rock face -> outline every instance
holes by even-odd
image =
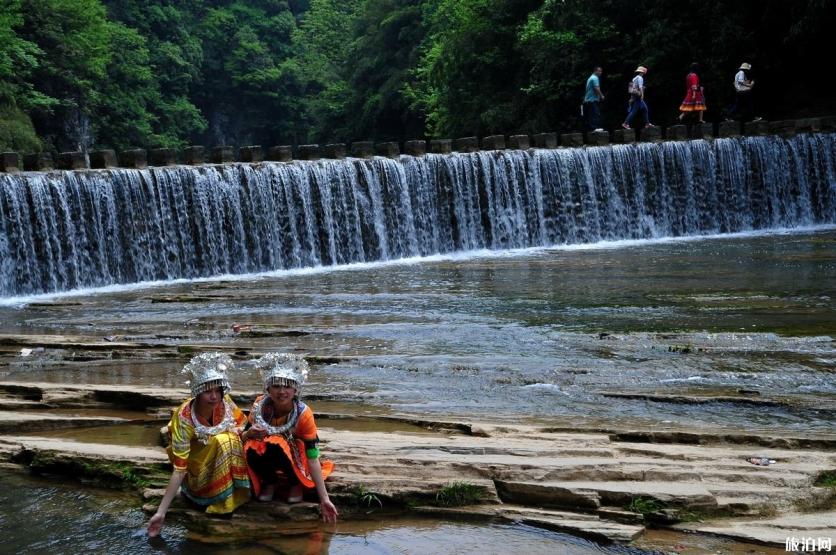
[[[775,465],[755,466],[746,459],[766,451],[752,436],[696,431],[680,434],[627,429],[561,430],[530,426],[508,426],[346,414],[318,413],[323,455],[338,463],[327,485],[344,519],[364,517],[372,501],[380,510],[378,518],[412,512],[445,518],[450,516],[493,517],[571,533],[598,541],[630,542],[642,533],[646,522],[675,527],[782,546],[788,525],[800,533],[821,534],[833,529],[836,491],[821,480],[836,470],[836,435],[786,439],[767,450]],[[115,415],[140,410],[138,421],[157,427],[188,392],[150,387],[1,382],[0,393],[0,462],[28,466],[35,472],[82,477],[109,486],[118,485],[144,490],[145,508],[152,511],[167,479],[167,458],[161,447],[86,443],[73,439],[67,429],[138,422]],[[317,526],[317,503],[293,505],[249,503],[230,519],[213,518],[175,502],[171,514],[192,529],[204,534],[296,533]],[[447,507],[438,501],[462,483],[469,491],[463,506]],[[54,411],[71,407],[96,409],[96,415],[69,417]],[[258,392],[239,392],[242,406]],[[356,431],[361,420],[366,428],[379,431]]]

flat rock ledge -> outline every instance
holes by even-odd
[[[641,536],[647,525],[722,536],[742,541],[782,547],[788,536],[830,536],[836,525],[836,434],[764,439],[746,432],[608,429],[594,430],[495,425],[469,422],[439,422],[403,417],[379,417],[381,428],[375,428],[376,417],[322,413],[320,421],[323,454],[338,464],[327,484],[343,520],[384,519],[415,513],[445,519],[509,520],[568,533],[601,542],[628,543]],[[2,382],[0,386],[0,465],[51,475],[70,476],[98,486],[131,488],[142,493],[145,510],[153,511],[171,470],[162,446],[155,445],[128,446],[86,442],[72,436],[74,428],[134,423],[161,425],[165,414],[183,398],[184,391],[151,388]],[[179,500],[172,506],[171,515],[199,534],[252,537],[255,533],[297,534],[320,527],[317,503],[248,503],[229,518],[211,517]],[[144,406],[146,420],[119,416]],[[754,465],[747,459],[764,456],[776,462],[768,466]],[[79,415],[67,414],[69,406],[77,408]],[[95,408],[96,416],[84,413]],[[101,415],[111,409],[114,416]]]

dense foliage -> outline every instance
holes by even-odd
[[[594,65],[603,65],[604,116],[609,127],[619,124],[626,106],[626,84],[637,64],[649,66],[647,100],[655,123],[672,123],[683,94],[685,70],[693,60],[701,63],[710,119],[720,119],[733,96],[731,80],[741,61],[753,64],[759,114],[772,118],[831,112],[836,100],[824,87],[819,62],[831,48],[826,24],[836,20],[836,2],[823,0],[439,0],[105,0],[0,0],[0,148],[27,151],[77,148],[182,146],[188,144],[298,144],[313,141],[398,140],[411,138],[576,129],[584,83]]]

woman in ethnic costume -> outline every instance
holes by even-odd
[[[319,497],[321,515],[325,522],[336,522],[338,511],[330,500],[324,481],[333,470],[333,462],[325,460],[320,462],[317,429],[311,408],[299,400],[299,394],[308,372],[308,364],[301,356],[283,353],[269,353],[256,362],[263,381],[266,394],[257,397],[249,416],[250,428],[246,431],[244,448],[255,493],[261,501],[272,501],[279,475],[283,475],[288,485],[288,503],[301,502],[305,488],[315,488]]]
[[[219,514],[230,513],[250,498],[250,483],[243,455],[240,433],[246,423],[246,418],[228,394],[231,389],[226,372],[234,366],[228,355],[217,353],[204,353],[193,358],[181,371],[190,377],[191,398],[185,401],[173,412],[168,428],[171,440],[167,452],[174,468],[163,498],[148,525],[149,536],[159,536],[168,509],[179,488],[188,499],[205,508],[207,513]]]
[[[699,64],[695,62],[691,64],[689,72],[686,77],[686,95],[679,109],[680,111],[679,120],[682,121],[687,114],[694,113],[698,114],[699,123],[703,123],[703,113],[706,109],[703,87],[701,86],[698,73],[699,69]]]

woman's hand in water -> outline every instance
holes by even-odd
[[[336,523],[338,515],[338,511],[334,505],[329,499],[325,499],[320,502],[320,510],[322,517],[323,521],[327,523]]]
[[[147,528],[148,536],[151,537],[157,537],[160,533],[164,524],[165,514],[155,513],[149,521]]]

